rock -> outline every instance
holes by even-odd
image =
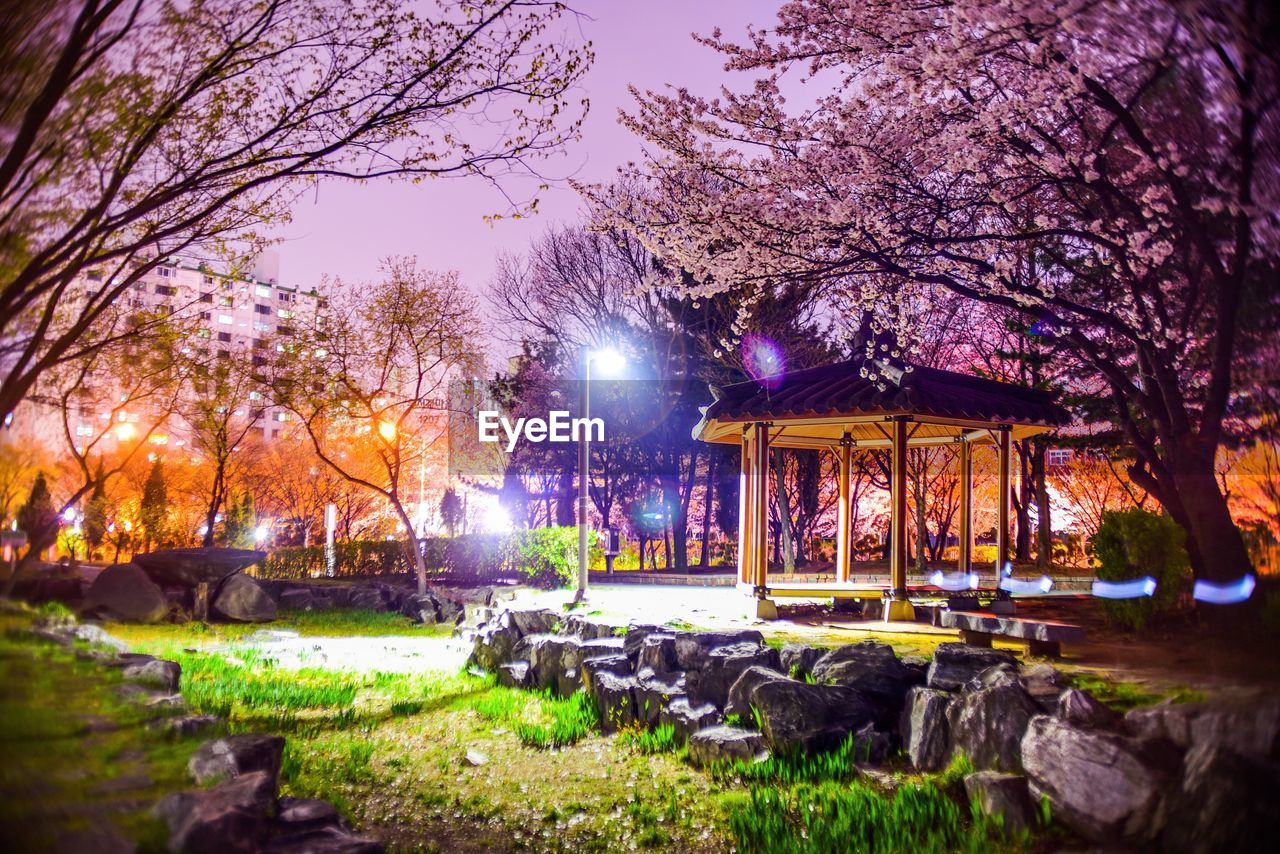
[[[160,587],[138,566],[131,564],[114,564],[103,569],[89,586],[81,606],[81,613],[114,619],[146,623],[155,623],[164,619],[169,611],[169,603]]]
[[[752,705],[752,691],[763,682],[780,679],[787,680],[791,678],[779,671],[758,665],[750,667],[743,671],[731,686],[724,710],[725,716],[736,716],[749,723],[753,718]]]
[[[560,620],[560,615],[551,609],[543,608],[536,609],[512,609],[507,612],[510,616],[513,625],[522,637],[529,634],[542,634],[554,632],[556,627]]]
[[[964,692],[972,692],[994,687],[1015,686],[1025,690],[1016,666],[1004,663],[986,669],[970,680],[960,689]]]
[[[284,590],[278,596],[278,607],[283,610],[300,611],[309,611],[315,608],[315,596],[309,588],[293,588]]]
[[[1071,724],[1085,729],[1118,729],[1123,719],[1121,715],[1108,707],[1086,692],[1070,687],[1061,693],[1056,710],[1056,715]]]
[[[720,648],[749,646],[759,648],[764,646],[763,634],[755,630],[741,630],[730,632],[676,632],[676,668],[687,671],[705,670],[714,651]],[[775,669],[780,669],[780,661],[774,665]],[[725,686],[726,692],[732,680]],[[778,651],[773,650],[775,659]]]
[[[379,611],[384,610],[385,601],[381,589],[369,585],[357,585],[350,590],[347,607],[353,609]]]
[[[212,600],[212,610],[224,618],[239,622],[265,622],[275,619],[277,612],[276,603],[257,584],[251,577],[241,574],[236,574],[228,578],[219,588]]]
[[[589,617],[575,614],[564,619],[563,633],[574,636],[584,641],[608,638],[616,638],[621,641],[626,632],[626,628],[615,624],[605,623]]]
[[[357,836],[341,827],[329,826],[313,830],[279,836],[268,843],[262,850],[264,854],[380,854],[385,850],[382,844],[374,840]]]
[[[979,771],[964,777],[965,791],[970,801],[976,804],[981,814],[991,817],[1002,817],[1004,829],[1015,831],[1031,828],[1035,822],[1035,812],[1030,797],[1026,778],[1021,775],[989,771]]]
[[[200,583],[213,584],[265,559],[267,553],[253,550],[211,547],[207,548],[166,549],[133,556],[135,561],[157,584],[193,588]]]
[[[464,764],[475,767],[486,765],[489,761],[488,757],[480,751],[473,749],[468,749],[464,756]]]
[[[178,792],[165,796],[156,804],[155,813],[166,822],[169,832],[168,850],[185,854],[222,854],[226,852],[255,852],[261,849],[260,838],[267,824],[268,814],[275,802],[276,781],[265,772],[252,772],[222,783],[212,789]]]
[[[786,753],[798,750],[815,751],[836,748],[852,733],[874,724],[877,708],[856,689],[838,685],[811,684],[787,678],[760,681],[748,692],[749,701],[772,750],[776,753]]]
[[[1168,823],[1161,839],[1163,850],[1174,852],[1217,852],[1258,850],[1280,822],[1280,802],[1274,795],[1280,787],[1280,766],[1251,759],[1209,742],[1192,748],[1186,755],[1181,786],[1172,796]]]
[[[1024,688],[1032,699],[1043,712],[1051,714],[1056,712],[1061,692],[1070,687],[1067,678],[1056,668],[1044,662],[1020,667],[1019,674]]]
[[[500,685],[515,688],[529,688],[532,684],[532,676],[530,662],[523,660],[518,660],[499,665],[497,671],[497,680]]]
[[[525,635],[516,643],[511,656],[516,660],[524,660],[529,661],[532,684],[541,689],[554,688],[566,668],[565,661],[567,650],[572,649],[570,654],[571,662],[577,660],[576,650],[580,643],[577,638],[545,633]]]
[[[584,658],[580,669],[584,685],[589,691],[595,673],[610,673],[615,675],[626,676],[631,674],[631,660],[623,653],[602,654]]]
[[[643,668],[648,668],[660,673],[670,672],[678,669],[676,653],[676,640],[674,635],[657,633],[647,635],[643,640],[637,654],[635,664],[637,671]]]
[[[751,761],[766,750],[765,737],[759,732],[742,728],[720,725],[700,730],[688,738],[689,761],[696,767],[706,767],[722,762],[731,762],[737,760]]]
[[[786,643],[780,651],[781,671],[792,677],[799,679],[811,673],[814,664],[827,653],[826,649],[798,643]]]
[[[341,827],[343,822],[335,807],[327,801],[309,798],[286,797],[279,798],[276,821],[277,829],[287,833],[293,833],[314,830],[324,827],[334,826]]]
[[[659,717],[659,724],[672,726],[678,738],[685,740],[694,733],[702,729],[720,724],[722,719],[719,711],[713,704],[691,705],[687,698],[677,697],[661,710]]]
[[[633,661],[637,658],[646,637],[654,633],[662,633],[669,634],[663,627],[639,624],[631,624],[627,628],[624,638],[624,651]]]
[[[159,728],[165,733],[176,738],[185,738],[204,733],[219,726],[223,723],[223,719],[214,715],[187,715],[162,720],[159,724]]]
[[[690,698],[699,703],[709,702],[722,709],[726,703],[730,688],[744,670],[753,666],[762,666],[777,671],[782,667],[777,649],[745,641],[715,648],[705,653],[683,657],[679,656],[680,644],[679,638],[677,644],[678,659],[685,661],[699,661],[700,669],[687,675]]]
[[[661,712],[675,697],[683,697],[685,693],[685,673],[657,673],[649,668],[643,668],[636,674],[636,686],[633,694],[636,707],[636,718],[641,723],[651,727],[659,721]]]
[[[1141,742],[1103,731],[1081,729],[1054,717],[1041,715],[1032,719],[1023,740],[1021,753],[1033,800],[1048,796],[1053,817],[1082,836],[1103,845],[1121,842],[1143,846],[1153,840],[1165,821],[1167,794],[1175,789],[1179,776],[1179,758],[1166,742]]]
[[[201,745],[188,761],[188,770],[197,783],[202,784],[221,779],[231,778],[256,772],[266,773],[274,784],[279,775],[285,741],[282,736],[259,734],[240,734],[206,742]]]
[[[947,720],[947,710],[954,697],[951,693],[923,687],[912,688],[908,696],[899,730],[904,747],[916,769],[928,772],[939,771],[948,763],[951,753],[950,731]]]
[[[1208,745],[1220,746],[1244,755],[1260,759],[1280,759],[1280,697],[1243,697],[1230,702],[1176,703],[1169,702],[1132,710],[1125,715],[1124,726],[1132,734],[1149,738],[1165,738],[1186,749],[1193,746]]]
[[[812,676],[818,682],[841,685],[857,689],[862,696],[877,707],[876,722],[886,727],[896,725],[900,716],[908,690],[920,682],[919,673],[901,664],[891,646],[870,641],[865,641],[833,649],[821,657],[812,667]]]
[[[513,651],[516,644],[527,635],[550,633],[557,620],[556,613],[547,609],[521,610],[498,610],[492,618],[476,629],[472,653],[467,663],[492,672],[501,664],[513,659]]]
[[[926,683],[928,687],[942,690],[957,691],[987,668],[1004,663],[1016,665],[1017,659],[1009,652],[966,645],[952,642],[940,644],[937,648],[927,673]]]
[[[159,687],[171,693],[178,691],[180,682],[181,668],[177,662],[159,659],[152,659],[145,662],[140,662],[127,665],[123,668],[122,675],[126,680]]]
[[[977,769],[995,769],[1014,772],[1022,770],[1021,743],[1029,722],[1040,711],[1024,690],[1018,684],[1004,684],[960,694],[947,709],[947,723],[954,751],[965,754]]]
[[[606,672],[598,672],[593,674],[590,692],[595,697],[600,714],[602,731],[607,733],[613,732],[636,721],[636,706],[634,692],[637,682],[635,676],[620,676]]]
[[[93,646],[108,648],[120,653],[127,652],[127,645],[109,634],[99,626],[90,624],[81,624],[74,627],[72,631],[73,637]]]

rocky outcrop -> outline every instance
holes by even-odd
[[[637,712],[634,692],[637,684],[634,676],[621,676],[606,672],[599,672],[593,675],[591,691],[596,700],[601,717],[602,730],[607,733],[616,731],[635,722]]]
[[[662,710],[675,698],[685,697],[685,674],[681,672],[667,673],[658,673],[649,668],[643,668],[636,674],[636,684],[633,695],[635,700],[637,721],[647,726],[653,726],[659,722]]]
[[[780,650],[781,671],[794,678],[801,679],[811,674],[814,665],[827,653],[826,649],[798,643],[786,643]]]
[[[1169,822],[1161,838],[1162,848],[1172,852],[1218,852],[1259,850],[1280,821],[1280,800],[1274,796],[1280,788],[1280,766],[1236,753],[1214,744],[1206,743],[1192,748],[1186,755],[1181,785],[1170,796]]]
[[[138,566],[131,564],[114,564],[102,570],[90,585],[85,593],[81,607],[81,613],[102,618],[147,623],[161,622],[169,613],[170,605],[162,589]]]
[[[743,728],[722,725],[702,729],[691,736],[688,740],[689,759],[696,767],[706,767],[720,763],[739,760],[752,761],[762,754],[767,753],[765,740],[761,733]]]
[[[1166,703],[1132,710],[1125,715],[1124,726],[1129,733],[1140,737],[1168,739],[1184,749],[1207,745],[1218,746],[1246,756],[1261,758],[1280,759],[1280,698],[1274,696],[1266,697],[1247,696],[1236,698],[1232,702]]]
[[[212,610],[219,616],[235,622],[266,622],[275,619],[277,612],[276,603],[251,577],[239,573],[229,577],[222,583],[212,601]]]
[[[923,687],[915,687],[908,695],[899,729],[902,744],[914,767],[919,770],[929,772],[941,770],[948,763],[951,753],[951,742],[947,714],[948,708],[954,697],[951,693]]]
[[[686,679],[690,698],[699,703],[710,703],[721,709],[726,705],[730,688],[744,670],[754,666],[761,666],[777,671],[781,666],[779,655],[777,650],[749,640],[740,640],[707,649],[696,647],[696,653],[690,643],[685,643],[683,653],[678,656],[678,665],[688,670]],[[677,652],[681,651],[680,641],[685,639],[678,639]]]
[[[1016,666],[1017,660],[1012,654],[1004,651],[971,646],[963,643],[943,643],[937,647],[927,672],[926,685],[931,688],[950,691],[958,690],[986,669],[1002,664]]]
[[[188,771],[197,783],[204,784],[256,772],[266,772],[274,781],[279,775],[285,741],[280,735],[240,734],[206,742],[188,760]]]
[[[169,831],[169,850],[186,854],[221,854],[225,852],[258,852],[261,847],[260,840],[265,834],[276,797],[276,779],[262,770],[236,777],[207,790],[184,791],[170,794],[161,799],[155,807],[156,814],[165,821]]]
[[[1180,759],[1166,742],[1145,742],[1102,731],[1083,729],[1051,716],[1038,716],[1032,719],[1021,744],[1021,755],[1033,799],[1048,797],[1053,817],[1086,838],[1104,845],[1123,841],[1134,846],[1152,843],[1165,822],[1169,798],[1180,778]]]
[[[1122,716],[1102,703],[1086,692],[1070,687],[1060,694],[1056,708],[1057,716],[1070,724],[1087,729],[1118,729],[1122,721]]]
[[[714,705],[706,704],[695,706],[690,703],[687,698],[679,697],[672,700],[659,714],[659,725],[670,725],[679,739],[683,740],[702,729],[718,725],[723,721],[719,711]]]
[[[122,675],[126,680],[154,686],[171,693],[179,690],[181,667],[177,662],[144,656],[145,660],[140,661],[136,660],[122,667]]]
[[[771,749],[776,753],[789,753],[795,751],[818,751],[836,748],[851,734],[875,723],[876,706],[856,689],[838,685],[811,684],[784,677],[761,681],[752,688],[747,696]]]

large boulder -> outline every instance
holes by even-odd
[[[715,706],[710,704],[692,705],[685,697],[677,697],[661,710],[659,717],[659,725],[670,725],[679,739],[685,740],[694,733],[706,728],[718,725],[722,722],[721,714]]]
[[[1168,823],[1161,840],[1164,850],[1175,852],[1238,852],[1258,850],[1280,822],[1280,799],[1275,795],[1280,788],[1280,766],[1246,757],[1215,745],[1207,743],[1192,748],[1186,755],[1181,785],[1172,797]]]
[[[238,622],[266,622],[275,619],[277,612],[277,604],[252,578],[243,574],[237,574],[228,578],[220,587],[212,602],[213,611],[224,618]]]
[[[947,724],[954,752],[964,753],[978,769],[995,769],[1014,772],[1022,770],[1021,744],[1029,722],[1040,710],[1017,682],[1008,682],[977,690],[962,692],[947,709]]]
[[[688,738],[689,761],[697,767],[706,767],[723,762],[730,762],[738,760],[751,761],[767,751],[764,737],[760,732],[741,728],[721,725],[702,729]]]
[[[260,839],[267,825],[269,813],[275,805],[276,781],[264,772],[255,772],[231,779],[211,789],[178,792],[167,795],[156,804],[155,813],[165,821],[169,831],[168,850],[187,854],[223,854],[227,852],[257,852],[261,850]]]
[[[147,661],[134,661],[125,665],[122,670],[123,678],[130,681],[153,685],[171,693],[178,691],[181,677],[181,667],[177,662],[147,657]]]
[[[595,674],[602,673],[608,673],[621,676],[631,675],[631,660],[623,653],[606,653],[584,656],[580,669],[584,686],[590,692]]]
[[[752,666],[743,671],[731,687],[724,710],[725,716],[736,716],[746,721],[752,720],[752,693],[756,687],[766,681],[791,679],[786,674],[764,666]]]
[[[950,642],[941,644],[936,649],[927,673],[926,682],[928,687],[941,690],[957,691],[986,669],[1003,664],[1016,666],[1017,660],[1010,652],[973,646],[961,643]]]
[[[563,630],[564,634],[572,635],[584,641],[609,638],[616,638],[621,641],[626,632],[626,627],[604,622],[591,617],[575,614],[564,618]]]
[[[274,787],[280,772],[285,741],[282,736],[262,734],[238,734],[203,743],[188,761],[188,769],[195,782],[202,784],[258,772],[268,775]]]
[[[951,742],[947,716],[947,710],[954,697],[951,693],[923,687],[915,687],[908,695],[899,729],[902,743],[914,767],[919,770],[929,772],[941,770],[947,763],[951,754]]]
[[[1046,662],[1022,666],[1018,672],[1024,688],[1032,699],[1043,712],[1051,714],[1057,710],[1060,696],[1063,691],[1070,687],[1067,677],[1056,668]]]
[[[645,640],[649,635],[657,633],[670,634],[670,631],[659,626],[633,623],[627,627],[624,637],[624,651],[634,662],[637,658]]]
[[[777,671],[781,666],[778,650],[760,645],[748,640],[714,648],[704,653],[679,657],[681,665],[685,661],[696,661],[700,665],[699,669],[688,672],[687,683],[690,698],[699,703],[711,703],[722,709],[726,705],[730,688],[743,671],[753,666],[762,666]]]
[[[577,660],[576,651],[580,643],[579,638],[554,634],[531,634],[523,637],[516,643],[512,655],[514,660],[529,661],[534,686],[545,689],[557,686],[566,669],[565,658],[569,657],[571,669]]]
[[[1165,703],[1132,710],[1125,715],[1124,727],[1132,734],[1147,738],[1165,738],[1186,749],[1196,746],[1209,745],[1219,746],[1244,755],[1260,759],[1280,759],[1280,698],[1273,696],[1247,696],[1232,698],[1231,702],[1222,701],[1195,703]]]
[[[1024,776],[993,771],[979,771],[964,777],[965,792],[971,803],[975,804],[982,815],[1001,818],[1006,829],[1016,831],[1030,828],[1035,820],[1034,808],[1030,798],[1027,781]]]
[[[774,753],[788,753],[794,751],[814,751],[835,748],[851,734],[874,724],[878,707],[856,689],[838,685],[811,684],[783,677],[759,682],[748,693],[749,702],[759,720],[761,729]]]
[[[593,673],[590,691],[596,701],[601,718],[601,729],[607,733],[614,732],[635,722],[637,713],[634,693],[637,685],[636,676],[621,676],[604,671]]]
[[[191,588],[201,583],[214,584],[267,558],[265,552],[253,550],[215,547],[203,548],[167,549],[135,555],[134,560],[157,584]]]
[[[1052,716],[1035,716],[1022,740],[1021,755],[1033,799],[1048,797],[1053,817],[1086,838],[1103,845],[1122,843],[1141,846],[1151,843],[1165,822],[1169,794],[1176,790],[1180,769],[1180,758],[1168,742],[1144,742],[1098,730],[1084,730]]]
[[[674,635],[654,632],[644,637],[639,648],[636,658],[636,670],[647,668],[660,673],[670,672],[678,669],[676,653],[676,639]]]
[[[681,673],[658,673],[649,668],[642,668],[637,672],[634,693],[637,720],[649,727],[659,722],[662,710],[675,698],[685,696],[685,675]]]
[[[865,641],[836,648],[827,653],[812,666],[811,674],[815,681],[854,688],[877,706],[876,723],[887,727],[897,724],[907,692],[921,681],[919,671],[909,668],[900,661],[890,646],[872,641]]]
[[[785,643],[780,651],[781,670],[794,678],[802,678],[811,674],[814,665],[827,653],[826,649],[798,643]]]
[[[309,588],[287,588],[280,592],[277,599],[279,608],[284,610],[299,611],[309,611],[314,609],[316,605],[315,595]]]
[[[169,612],[169,603],[162,589],[140,567],[133,564],[114,564],[102,570],[90,585],[85,594],[81,607],[82,613],[93,616],[145,623],[154,623],[163,620]]]
[[[472,651],[468,663],[489,671],[496,671],[498,666],[513,659],[513,651],[517,642],[527,635],[551,633],[558,621],[558,615],[549,609],[531,609],[525,610],[501,609],[475,631]]]
[[[749,646],[760,648],[764,646],[763,634],[755,630],[737,630],[728,632],[703,632],[683,631],[675,634],[676,668],[687,671],[703,670],[707,667],[714,652],[721,648]],[[779,662],[775,667],[781,667]],[[778,651],[774,650],[774,657]]]

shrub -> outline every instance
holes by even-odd
[[[1097,578],[1106,581],[1127,581],[1149,576],[1155,579],[1157,586],[1152,596],[1127,599],[1102,599],[1100,605],[1109,619],[1131,629],[1141,628],[1153,615],[1171,610],[1176,606],[1188,580],[1189,566],[1182,529],[1170,518],[1138,508],[1104,512],[1100,526],[1092,542]]]
[[[578,544],[577,528],[572,526],[558,526],[532,529],[518,533],[516,568],[532,585],[546,588],[567,587],[576,584],[578,568],[577,554]]]

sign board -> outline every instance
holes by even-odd
[[[615,529],[605,529],[602,533],[603,554],[607,555],[618,555],[621,551],[621,532]]]
[[[27,535],[22,531],[7,530],[0,533],[0,546],[4,547],[17,548],[27,545],[28,541]]]

